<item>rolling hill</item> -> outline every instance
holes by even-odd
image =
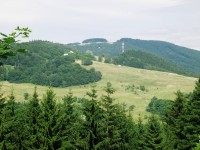
[[[83,52],[88,50],[92,51],[95,55],[102,55],[102,54],[111,56],[115,56],[120,54],[121,52],[122,42],[124,42],[125,46],[125,51],[134,50],[138,50],[147,52],[156,55],[181,67],[187,70],[189,70],[193,72],[197,75],[199,75],[200,73],[200,52],[195,50],[180,46],[167,42],[162,41],[144,40],[135,39],[127,38],[123,38],[113,43],[106,42],[98,43],[86,43],[79,44],[75,43],[69,45],[72,46],[80,51],[84,51]]]
[[[87,70],[80,66],[79,64],[75,63],[75,59],[85,58],[90,59],[94,57],[84,54],[82,54],[71,48],[65,45],[46,41],[32,41],[21,45],[25,48],[30,52],[23,54],[19,54],[15,57],[11,57],[4,61],[4,66],[0,67],[0,80],[3,81],[8,80],[6,81],[17,83],[31,83],[39,85],[43,85],[57,87],[63,87],[75,85],[82,85],[101,80],[101,73],[94,70],[94,68]]]
[[[51,77],[52,81],[59,80],[57,85],[49,84],[52,86],[60,86],[56,88],[53,88],[57,96],[58,101],[71,89],[75,96],[80,97],[86,97],[86,92],[91,91],[91,82],[96,82],[99,98],[103,93],[104,95],[103,88],[109,81],[117,91],[114,95],[116,102],[122,103],[124,102],[128,105],[134,105],[135,107],[134,114],[148,114],[145,110],[152,97],[155,96],[162,99],[175,99],[175,92],[180,89],[182,91],[187,93],[193,90],[196,78],[188,77],[172,73],[147,70],[145,69],[154,69],[152,68],[144,67],[144,69],[140,69],[129,67],[99,62],[94,61],[92,66],[82,66],[79,59],[83,57],[89,57],[84,53],[77,52],[75,49],[65,45],[46,41],[34,41],[25,43],[25,48],[29,49],[29,53],[18,55],[4,62],[8,65],[4,69],[6,68],[6,73],[0,75],[6,75],[7,79],[3,77],[4,80],[8,80],[8,74],[11,73],[10,81],[14,79],[16,79],[14,84],[7,81],[2,82],[2,91],[8,96],[12,88],[13,88],[18,101],[23,101],[24,93],[29,93],[29,96],[33,92],[35,85],[30,83],[40,84],[37,86],[40,98],[44,94],[48,87],[49,86],[38,86],[41,85],[47,85],[44,83],[43,77]],[[151,53],[135,51],[131,56],[129,52],[123,53],[140,60],[145,67],[148,63],[152,67],[154,63],[161,63],[160,70],[165,71],[165,67],[161,66],[166,62],[172,67],[173,65],[169,62],[158,56],[152,55]],[[67,84],[71,87],[62,88],[63,81],[67,80],[59,77],[64,73],[64,77],[70,77],[69,81],[73,81],[71,78],[75,79],[73,83],[75,84]],[[94,81],[87,73],[89,70],[91,74],[95,75],[95,73],[101,72],[102,78]],[[102,48],[102,44],[108,45],[122,44],[118,41],[117,43],[99,43],[100,49]],[[73,55],[65,58],[63,54],[68,54],[73,50]],[[32,82],[34,76],[40,81],[36,82]],[[83,85],[76,84],[79,78]],[[97,47],[97,43],[93,44],[85,44],[89,46],[93,45]],[[152,62],[155,59],[148,59],[150,58],[156,58],[156,62]],[[73,70],[67,70],[68,66]],[[103,54],[99,50],[99,54]],[[145,54],[145,58],[141,55]],[[74,70],[78,70],[82,70],[77,72]],[[16,78],[21,78],[18,81]],[[22,70],[16,70],[16,68],[20,69]],[[70,75],[66,73],[73,73]],[[78,78],[77,75],[81,75]],[[37,74],[33,73],[37,72]]]
[[[135,109],[134,109],[133,113],[136,118],[139,113],[143,115],[148,114],[145,110],[152,97],[156,96],[157,97],[163,99],[169,99],[173,100],[175,97],[175,92],[180,89],[183,92],[187,93],[193,91],[194,85],[196,78],[188,77],[171,73],[170,73],[140,69],[129,67],[103,63],[99,62],[94,62],[92,66],[83,66],[87,69],[90,69],[92,67],[96,68],[96,70],[102,72],[102,79],[96,83],[97,87],[98,94],[99,98],[103,93],[104,95],[103,89],[106,85],[107,82],[111,82],[116,91],[113,96],[117,100],[115,101],[121,103],[125,102],[128,106],[135,105]],[[34,89],[35,85],[28,83],[24,84],[18,84],[6,82],[1,82],[2,86],[1,90],[7,95],[8,95],[13,87],[14,93],[18,101],[23,100],[24,93],[32,94]],[[52,88],[55,92],[57,97],[57,101],[61,100],[62,97],[67,94],[70,89],[76,97],[83,97],[87,98],[86,93],[91,90],[91,84],[86,85],[76,86],[72,86],[65,88]],[[39,96],[42,97],[46,91],[48,87],[46,86],[37,86]],[[139,90],[140,85],[145,87],[145,91]],[[136,86],[134,90],[131,88],[133,85]],[[76,63],[80,63],[79,61]]]

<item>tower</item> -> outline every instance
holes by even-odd
[[[124,49],[124,45],[125,45],[123,41],[122,43],[122,52],[123,54],[125,50]]]

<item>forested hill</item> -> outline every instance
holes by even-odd
[[[123,38],[113,43],[106,43],[108,42],[101,43],[81,44],[70,44],[75,48],[76,48],[81,51],[85,51],[90,50],[96,55],[102,55],[102,54],[111,56],[115,56],[120,54],[121,52],[122,42],[124,42],[125,46],[125,51],[134,50],[138,50],[143,51],[162,57],[162,58],[172,62],[181,67],[182,67],[187,70],[190,70],[198,75],[200,74],[200,52],[195,50],[179,46],[171,43],[160,41],[143,40],[127,38]]]
[[[15,57],[9,58],[4,62],[4,66],[0,68],[1,73],[0,74],[0,80],[7,80],[11,82],[20,83],[32,83],[40,85],[44,85],[58,87],[58,86],[63,87],[75,85],[80,85],[87,84],[93,82],[99,81],[101,78],[101,73],[94,70],[96,69],[87,70],[82,67],[78,64],[75,63],[75,59],[79,58],[88,57],[92,60],[91,56],[85,54],[79,53],[74,49],[62,44],[54,43],[46,41],[30,41],[32,42],[23,43],[20,47],[28,49],[28,52],[24,54],[19,54]]]
[[[151,70],[155,70],[167,72],[171,72],[180,74],[185,75],[191,75],[191,73],[176,65],[175,64],[165,60],[160,57],[156,56],[152,54],[140,51],[128,51],[121,54],[119,56],[115,56],[112,61],[115,64],[128,66],[138,68],[146,69]]]

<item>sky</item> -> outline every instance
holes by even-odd
[[[179,45],[198,50],[200,50],[200,0],[0,0],[0,31],[7,34],[13,31],[17,26],[24,27],[29,27],[32,31],[29,40],[45,40],[67,44],[67,43],[80,42],[89,38],[106,38],[108,41],[113,42],[122,38],[128,38],[148,40],[158,40],[170,42]]]

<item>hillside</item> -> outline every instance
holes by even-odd
[[[127,51],[117,56],[116,56],[112,59],[112,63],[120,65],[123,65],[132,67],[145,69],[152,70],[162,71],[167,72],[171,72],[180,74],[185,75],[189,75],[193,74],[189,72],[180,67],[173,63],[163,59],[163,58],[157,56],[146,52],[140,51]]]
[[[94,62],[92,66],[88,66],[85,68],[89,69],[92,67],[96,68],[96,70],[102,72],[102,80],[96,83],[97,87],[98,94],[99,96],[103,94],[103,88],[107,82],[111,82],[113,86],[116,90],[114,97],[116,98],[116,102],[122,103],[125,102],[128,106],[135,105],[135,108],[133,112],[134,116],[137,117],[139,113],[143,115],[148,114],[145,110],[151,98],[155,96],[162,99],[169,99],[173,100],[175,97],[175,92],[180,89],[183,92],[187,93],[193,91],[194,85],[196,78],[187,77],[171,73],[161,72],[157,71],[153,71],[122,66],[121,67],[117,65],[101,63],[99,62]],[[6,82],[2,82],[2,90],[7,96],[13,87],[14,93],[17,99],[23,99],[23,95],[27,92],[27,93],[32,94],[35,85],[31,84],[17,84]],[[86,85],[78,86],[73,86],[66,88],[53,88],[56,94],[58,102],[65,95],[66,95],[69,90],[72,90],[73,94],[78,97],[87,97],[85,93],[91,90],[91,84]],[[39,96],[42,97],[48,87],[44,86],[37,86]],[[145,87],[145,91],[139,90],[140,85]],[[133,84],[135,88],[133,91]]]
[[[76,48],[81,51],[85,51],[90,50],[96,55],[102,55],[102,54],[111,56],[115,56],[120,54],[121,52],[122,42],[124,42],[125,46],[125,51],[134,50],[139,50],[143,51],[162,57],[162,58],[172,62],[179,66],[185,68],[183,69],[189,70],[197,74],[198,76],[200,73],[200,52],[195,50],[179,46],[171,43],[160,41],[147,40],[143,40],[127,38],[123,38],[113,43],[93,43],[85,45],[79,44],[70,44],[75,48]]]
[[[42,85],[58,87],[63,87],[75,85],[80,85],[87,84],[93,82],[99,81],[101,78],[101,73],[94,70],[94,68],[87,70],[82,67],[78,64],[75,63],[75,59],[86,58],[91,57],[91,56],[84,54],[79,53],[75,50],[62,44],[55,43],[44,41],[31,41],[33,42],[24,43],[20,45],[28,49],[28,53],[23,54],[19,54],[15,57],[9,58],[4,62],[4,66],[0,68],[0,80],[5,81],[5,80],[16,83],[33,83],[38,85]]]

